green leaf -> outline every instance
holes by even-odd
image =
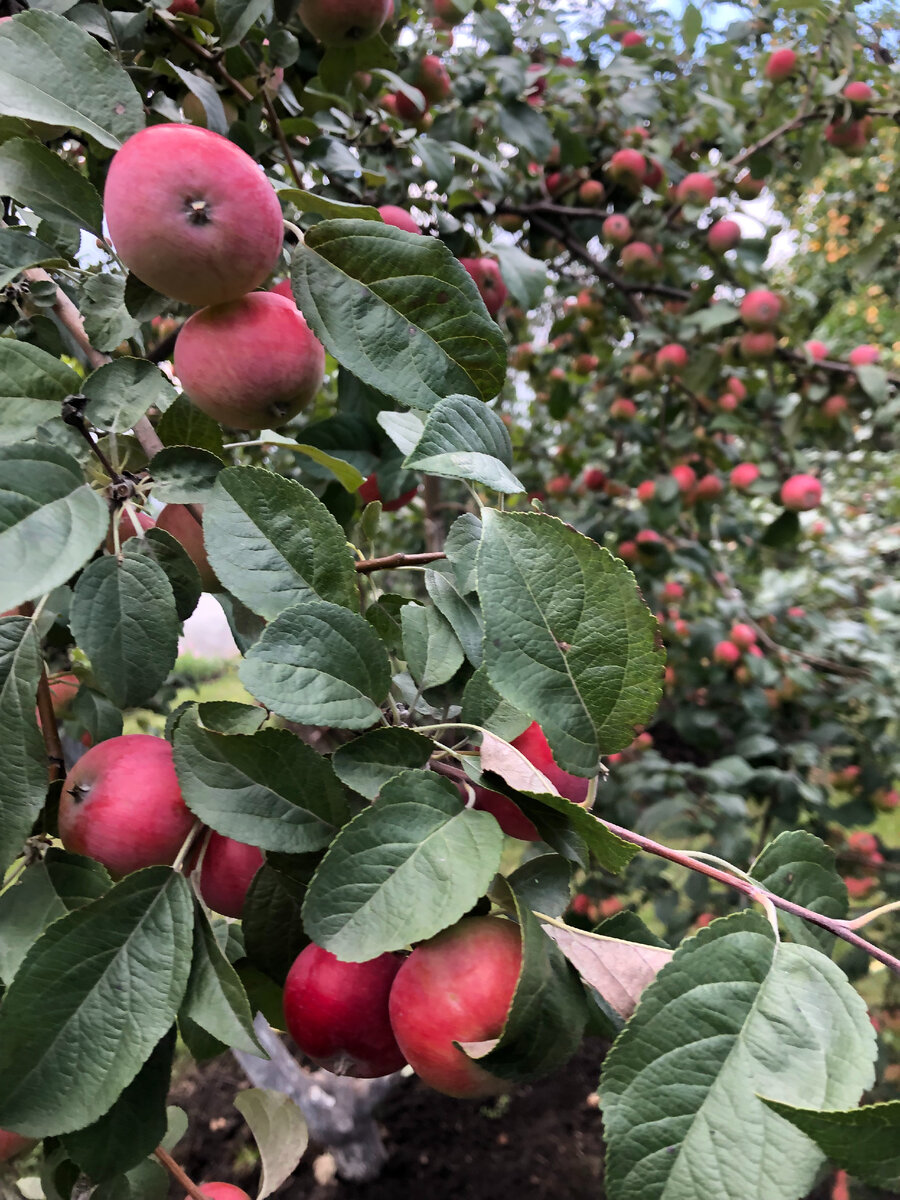
[[[94,675],[105,693],[120,708],[135,707],[150,699],[166,679],[176,661],[180,628],[172,587],[162,567],[128,541],[125,545],[121,563],[111,554],[93,561],[82,574],[75,588],[70,611],[70,625],[77,644],[89,656]]]
[[[725,1200],[793,1200],[810,1190],[822,1157],[803,1135],[792,1131],[757,1098],[759,1093],[789,1104],[815,1102],[824,1107],[852,1105],[874,1078],[875,1037],[863,1002],[838,966],[806,946],[777,944],[767,920],[756,912],[743,912],[718,920],[682,945],[651,985],[605,1061],[599,1090],[609,1150],[605,1182],[609,1200],[691,1200],[700,1195]]]
[[[372,626],[357,614],[325,601],[311,600],[286,610],[267,626],[260,639],[249,649],[238,674],[247,691],[272,711],[297,723],[362,730],[377,722],[390,685],[390,665],[385,648]]]
[[[100,1184],[92,1193],[92,1200],[166,1200],[170,1177],[162,1166],[154,1159],[145,1159],[136,1167],[126,1173]]]
[[[151,459],[150,470],[154,480],[154,498],[164,503],[190,504],[195,503],[205,504],[213,491],[218,474],[225,467],[222,459],[204,449],[182,446],[171,446],[160,451]]]
[[[645,724],[654,712],[660,697],[665,656],[656,621],[643,601],[630,571],[604,548],[554,518],[540,514],[514,514],[485,509],[477,572],[485,629],[485,666],[491,683],[506,700],[541,724],[559,766],[581,776],[596,773],[599,757],[631,744],[636,724]]]
[[[0,288],[4,288],[12,282],[26,269],[37,265],[54,266],[64,266],[66,262],[57,249],[21,228],[8,228],[0,230]]]
[[[512,447],[508,431],[500,417],[482,402],[469,396],[454,395],[438,402],[428,415],[422,435],[415,448],[405,459],[403,466],[430,474],[452,478],[470,479],[496,491],[506,493],[523,492],[524,487],[509,469],[512,459]]]
[[[462,917],[484,893],[499,866],[504,838],[495,819],[490,814],[465,808],[454,785],[427,771],[404,771],[383,786],[377,803],[354,818],[337,836],[312,879],[302,912],[309,937],[345,961],[363,961],[435,935]]]
[[[206,118],[206,128],[223,136],[228,134],[229,122],[219,93],[210,80],[196,73],[184,70],[167,58],[166,64],[200,102]]]
[[[523,961],[512,1004],[499,1041],[489,1052],[477,1058],[478,1064],[491,1073],[514,1083],[531,1082],[564,1065],[580,1046],[588,1012],[584,993],[577,977],[556,945],[546,937],[541,925],[509,881],[509,891],[515,903],[515,912],[522,934]]]
[[[288,188],[279,190],[279,198],[290,202],[302,213],[308,212],[317,214],[325,218],[347,218],[378,221],[382,220],[377,208],[369,205],[351,203],[319,195],[302,189]]]
[[[489,399],[498,393],[505,375],[505,344],[500,331],[488,315],[473,280],[438,239],[413,234],[370,221],[325,221],[308,230],[305,243],[295,251],[292,272],[293,290],[303,314],[330,354],[362,381],[409,406],[427,410],[444,396],[461,393]]]
[[[812,1139],[829,1158],[852,1175],[876,1187],[891,1189],[900,1181],[900,1099],[844,1110],[817,1110],[779,1102],[763,1095],[759,1098],[771,1109]]]
[[[268,0],[221,0],[215,0],[215,12],[223,47],[237,46],[256,22],[266,11]]]
[[[867,364],[854,368],[854,372],[863,391],[877,404],[886,401],[888,397],[888,386],[889,376],[884,368],[873,364]]]
[[[681,26],[682,35],[687,51],[692,51],[703,27],[702,12],[692,3],[688,3],[682,15]]]
[[[572,864],[557,854],[544,854],[526,861],[508,876],[508,883],[524,907],[552,917],[560,917],[569,906],[571,890]]]
[[[0,28],[0,114],[58,125],[85,133],[101,145],[116,151],[125,139],[144,127],[143,102],[127,73],[99,43],[71,21],[49,12],[32,11],[21,13]]]
[[[258,730],[267,718],[266,711],[259,706],[229,701],[210,701],[198,704],[197,713],[203,726],[207,729],[220,734],[253,734]]]
[[[7,445],[32,437],[42,424],[60,415],[60,404],[67,396],[78,393],[81,386],[81,379],[69,366],[36,346],[8,338],[1,338],[0,343],[0,444]]]
[[[429,178],[435,181],[439,190],[445,190],[451,181],[454,169],[453,159],[446,147],[435,138],[422,135],[412,140],[410,144],[412,149],[421,159]]]
[[[36,692],[42,669],[40,646],[35,628],[31,621],[22,617],[0,618],[0,729],[4,730],[0,743],[0,878],[18,854],[44,804],[48,785],[46,752],[35,714]]]
[[[837,872],[834,852],[813,834],[799,830],[784,832],[765,848],[751,868],[751,876],[775,894],[820,914],[839,919],[846,918],[849,904],[846,884]],[[798,916],[779,910],[779,918],[790,933],[793,940],[830,954],[835,937],[824,929],[808,923]]]
[[[256,873],[246,897],[242,920],[247,955],[251,962],[282,986],[296,957],[309,941],[302,919],[302,905],[308,890],[308,880],[275,869],[270,863],[266,863]]]
[[[44,219],[71,223],[98,235],[102,234],[102,205],[98,193],[84,176],[56,153],[39,142],[23,139],[15,139],[0,145],[0,193],[11,196]],[[3,56],[3,42],[0,38],[0,62]]]
[[[175,397],[175,389],[159,368],[146,360],[122,357],[100,367],[87,378],[80,390],[88,399],[84,414],[93,426],[113,432],[126,432],[153,406],[165,410]]]
[[[204,514],[204,535],[209,559],[223,585],[252,610],[271,620],[299,601],[317,598],[353,609],[359,606],[353,555],[341,528],[319,499],[298,483],[258,467],[225,468],[220,474]]]
[[[70,1158],[95,1182],[111,1179],[134,1168],[158,1146],[165,1136],[168,1124],[166,1102],[169,1089],[176,1038],[174,1027],[155,1047],[135,1078],[124,1090],[108,1112],[93,1124],[64,1138],[63,1143]]]
[[[536,308],[543,298],[548,281],[547,264],[526,254],[518,245],[496,243],[491,247],[499,262],[502,277],[516,303],[527,311]]]
[[[483,661],[483,627],[480,610],[475,597],[467,597],[460,593],[453,567],[438,563],[435,568],[425,572],[426,589],[435,607],[449,623],[457,637],[469,662],[477,669]]]
[[[173,1023],[188,980],[193,916],[191,891],[184,877],[165,867],[150,867],[127,877],[106,895],[52,924],[30,949],[0,1007],[0,1074],[5,1082],[0,1101],[1,1126],[35,1137],[66,1133],[83,1128],[102,1116],[137,1074],[159,1040]]]
[[[364,476],[354,465],[339,457],[334,456],[315,446],[298,442],[291,438],[270,430],[261,430],[259,437],[260,442],[266,445],[273,445],[302,454],[332,474],[347,491],[354,492],[364,483]]]
[[[260,1049],[253,1030],[253,1021],[248,1000],[241,981],[216,940],[208,919],[201,906],[196,904],[194,920],[194,942],[190,973],[182,1004],[180,1017],[186,1017],[226,1046],[256,1055]]]
[[[107,531],[109,515],[106,503],[84,482],[80,466],[66,452],[51,445],[21,444],[0,449],[0,610],[5,610],[42,595],[65,583],[92,555]]]
[[[449,682],[460,668],[464,660],[463,650],[449,623],[436,608],[410,603],[401,608],[401,623],[403,635],[403,650],[409,670],[419,688],[423,690]]]
[[[174,761],[186,805],[206,824],[227,837],[265,849],[293,853],[304,853],[325,848],[347,816],[346,800],[329,762],[289,731],[269,728],[250,734],[222,734],[202,728],[195,714],[186,714],[179,723],[174,738]]]
[[[131,557],[145,555],[154,561],[164,572],[172,588],[178,621],[185,621],[194,611],[202,593],[202,584],[196,567],[181,543],[165,530],[154,528],[146,531],[143,538],[136,537],[129,540],[126,547]]]
[[[453,570],[459,592],[463,595],[467,595],[477,590],[477,553],[483,529],[481,521],[475,514],[465,513],[454,521],[448,532],[445,544],[447,559]]]
[[[244,1118],[256,1141],[262,1164],[262,1173],[257,1200],[262,1200],[273,1193],[293,1174],[306,1150],[308,1142],[308,1130],[302,1113],[291,1098],[275,1090],[251,1088],[238,1093],[234,1101],[235,1106]]]
[[[125,303],[126,276],[104,273],[95,273],[85,277],[81,298],[81,311],[84,318],[85,333],[94,347],[107,352],[113,352],[122,341],[135,336],[139,330],[139,322],[129,313]]]
[[[394,727],[374,730],[338,748],[334,753],[331,760],[335,775],[348,787],[370,800],[376,799],[385,783],[404,770],[425,767],[434,749],[433,741],[409,729]]]
[[[222,430],[218,423],[203,413],[187,400],[186,395],[180,394],[172,403],[163,414],[156,427],[157,434],[166,446],[190,446],[205,449],[221,458],[224,454]]]
[[[0,979],[8,986],[32,945],[50,923],[102,895],[111,887],[111,880],[103,867],[92,860],[52,846],[42,858],[28,866],[16,884],[0,895]]]
[[[505,108],[500,108],[498,112],[500,129],[502,137],[513,145],[522,147],[539,162],[545,162],[552,148],[554,140],[553,132],[547,118],[533,107],[523,101],[514,101]]]

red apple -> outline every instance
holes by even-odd
[[[614,213],[607,217],[602,224],[602,237],[611,244],[620,247],[625,246],[632,237],[632,226],[628,217],[620,213]]]
[[[864,344],[853,349],[848,356],[848,362],[853,366],[871,365],[877,363],[880,357],[880,350],[876,345]]]
[[[445,99],[450,95],[451,87],[451,81],[448,72],[438,56],[429,53],[422,58],[415,79],[415,83],[431,104],[437,103]]]
[[[672,468],[671,475],[675,480],[681,493],[687,493],[691,491],[696,483],[696,474],[692,468],[685,464],[679,464]]]
[[[198,17],[202,14],[197,0],[172,0],[167,9],[168,12],[174,15],[184,14],[189,16]]]
[[[383,205],[378,208],[378,212],[385,223],[407,232],[420,234],[421,230],[412,215],[402,208],[394,205]]]
[[[26,1150],[30,1149],[37,1144],[36,1139],[26,1137],[16,1133],[0,1129],[0,1163],[4,1163]]]
[[[807,511],[816,508],[821,503],[822,495],[822,487],[819,479],[807,474],[799,474],[789,478],[782,486],[780,495],[781,501],[785,508],[794,511]]]
[[[765,78],[772,82],[782,82],[794,74],[798,61],[798,57],[795,51],[789,48],[780,48],[772,51],[767,60],[764,70]]]
[[[759,289],[747,293],[740,304],[740,315],[745,324],[752,330],[768,330],[773,328],[777,325],[783,310],[783,301],[776,295],[769,290]]]
[[[607,480],[607,477],[603,470],[594,466],[590,466],[584,469],[583,480],[585,488],[593,491],[602,490]]]
[[[460,262],[474,280],[487,309],[491,316],[496,316],[502,307],[507,297],[507,289],[502,277],[498,263],[493,259],[482,257],[480,258],[460,258]]]
[[[541,836],[536,826],[510,798],[501,793],[478,785],[470,784],[475,794],[474,809],[491,813],[497,821],[501,829],[507,836],[526,841],[540,841]]]
[[[223,591],[222,586],[210,564],[207,556],[202,526],[185,505],[170,504],[165,506],[157,519],[156,527],[168,533],[180,543],[188,554],[197,569],[204,590],[210,592]]]
[[[389,512],[398,510],[414,499],[418,492],[418,486],[407,491],[396,498],[388,501],[384,500],[380,492],[376,473],[372,473],[359,488],[357,493],[364,505],[377,500],[381,502],[383,510]]]
[[[713,178],[701,172],[693,172],[684,177],[680,182],[676,190],[676,198],[679,203],[703,207],[707,206],[716,195],[716,184]]]
[[[636,494],[639,500],[643,503],[647,503],[654,498],[656,490],[655,480],[644,480],[636,487]]]
[[[718,398],[717,405],[723,411],[730,412],[735,411],[739,403],[737,397],[727,392]]]
[[[128,139],[113,157],[105,182],[104,208],[110,236],[122,261],[139,279],[164,295],[195,305],[218,304],[236,299],[262,284],[278,263],[283,241],[282,212],[276,193],[254,160],[240,148],[215,132],[184,124],[162,124],[147,127]]]
[[[749,171],[744,171],[735,179],[735,188],[739,197],[746,201],[755,199],[761,194],[765,187],[765,181],[760,179],[754,178]]]
[[[647,162],[643,154],[632,148],[624,148],[614,152],[606,166],[606,170],[610,178],[616,183],[633,190],[637,190],[641,185],[647,169]]]
[[[212,831],[204,854],[198,884],[200,894],[207,907],[227,917],[241,918],[247,893],[255,875],[264,862],[263,852],[257,848]]]
[[[635,417],[637,410],[635,403],[628,398],[622,397],[617,397],[610,405],[609,412],[611,417],[618,420],[630,420]]]
[[[297,12],[303,24],[311,34],[327,46],[349,46],[373,37],[393,14],[393,0],[301,0]]]
[[[123,544],[127,540],[137,535],[131,516],[124,509],[119,515],[118,529],[119,545]],[[155,520],[145,512],[137,510],[132,510],[142,530],[146,531],[155,527]],[[109,553],[114,553],[114,544],[111,529],[105,541],[105,547]]]
[[[760,476],[759,468],[755,464],[749,463],[740,463],[733,468],[729,477],[731,485],[737,490],[743,491],[750,487]]]
[[[837,421],[848,408],[847,398],[839,394],[833,394],[826,399],[822,406],[822,413],[825,418],[830,421]]]
[[[685,590],[682,584],[677,581],[667,581],[663,587],[661,594],[662,600],[667,603],[675,603],[682,599],[685,594]]]
[[[655,356],[655,363],[658,370],[664,374],[676,374],[684,369],[688,362],[688,353],[684,346],[677,343],[669,343],[658,350]]]
[[[713,653],[713,657],[716,662],[723,665],[734,665],[741,659],[741,651],[732,641],[724,640],[716,644]]]
[[[778,340],[772,331],[747,332],[741,336],[739,346],[742,357],[749,361],[764,360],[770,358],[774,355]]]
[[[693,498],[697,501],[711,502],[721,496],[724,490],[724,486],[720,478],[713,474],[707,474],[699,479],[693,491]]]
[[[466,15],[458,10],[452,0],[432,0],[432,8],[435,16],[446,25],[452,27],[460,23]]]
[[[211,1200],[250,1200],[248,1193],[235,1185],[223,1182],[214,1181],[201,1183],[199,1186],[203,1194]],[[185,1196],[183,1200],[191,1200],[191,1196]]]
[[[854,108],[866,109],[875,96],[875,92],[867,83],[860,81],[852,81],[845,86],[842,92],[843,97],[850,101]]]
[[[659,269],[660,261],[656,252],[649,244],[639,241],[633,241],[623,247],[621,253],[621,264],[626,273],[644,276],[652,275]]]
[[[638,549],[635,541],[627,540],[620,543],[618,549],[618,555],[624,562],[634,562],[638,556]]]
[[[500,1037],[512,1002],[522,964],[521,933],[517,925],[497,917],[469,917],[414,949],[397,973],[390,996],[389,1008],[392,1027],[401,1051],[422,1080],[437,1091],[459,1098],[485,1097],[509,1090],[509,1084],[487,1072],[455,1045],[490,1041]]]
[[[114,876],[122,876],[150,865],[172,863],[196,820],[184,804],[174,767],[171,744],[161,738],[142,734],[116,736],[92,747],[68,773],[61,796],[58,821],[60,837],[66,849],[92,858],[104,865]]]
[[[860,120],[836,121],[827,125],[825,131],[825,138],[828,143],[836,148],[843,150],[849,156],[859,155],[865,148],[868,142],[870,129],[870,118],[866,117]]]
[[[804,345],[804,349],[808,356],[814,361],[821,361],[827,359],[829,353],[828,348],[823,342],[816,340],[809,340]]]
[[[283,1002],[287,1029],[302,1052],[319,1065],[336,1074],[358,1078],[374,1078],[392,1074],[407,1064],[392,1030],[389,1012],[389,995],[404,960],[397,955],[386,953],[365,962],[344,962],[328,951],[311,943],[301,951],[290,969],[285,984]]]
[[[707,232],[707,244],[714,253],[721,254],[733,249],[741,241],[741,227],[737,222],[730,219],[721,219],[713,224]]]
[[[591,179],[587,179],[580,185],[578,193],[579,202],[583,205],[589,207],[597,207],[603,203],[605,196],[605,190],[603,185],[599,180]]]
[[[424,93],[418,87],[409,89],[415,94],[415,100],[405,92],[397,92],[395,98],[396,111],[398,116],[409,122],[418,123],[423,119],[429,108],[429,102]]]
[[[198,311],[183,325],[175,345],[174,369],[193,404],[215,420],[231,428],[251,430],[283,425],[309,404],[323,383],[325,353],[292,300],[272,292],[255,292],[226,304],[220,304]]]
[[[729,636],[730,640],[740,649],[744,650],[748,650],[756,644],[756,633],[752,626],[741,622],[733,624]]]
[[[543,731],[537,722],[533,722],[525,731],[512,741],[511,745],[520,751],[530,763],[538,769],[556,788],[560,794],[574,803],[581,804],[586,799],[589,783],[588,779],[573,775],[558,767]]]

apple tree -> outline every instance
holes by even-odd
[[[279,0],[23,5],[7,0],[0,27],[0,322],[0,869],[0,1159],[42,1142],[44,1194],[160,1196],[168,1171],[195,1200],[240,1200],[239,1189],[188,1180],[172,1155],[181,1119],[165,1109],[176,1041],[200,1062],[227,1050],[278,1060],[285,1028],[307,1060],[342,1077],[382,1080],[408,1065],[428,1085],[460,1099],[505,1093],[563,1067],[587,1036],[612,1040],[599,1084],[609,1200],[800,1200],[830,1162],[875,1186],[897,1178],[896,1103],[880,1103],[879,1042],[857,980],[898,975],[896,862],[886,822],[898,803],[898,591],[896,224],[888,179],[896,154],[896,23],[846,4],[786,11],[763,3],[730,21],[689,2],[681,13],[433,0],[426,12],[404,0]],[[247,702],[171,703],[180,632],[205,591],[222,605],[237,644]],[[263,1196],[286,1180],[303,1149],[302,1117],[284,1096],[260,1088],[239,1099],[263,1153]],[[166,715],[165,736],[123,731],[149,710]]]

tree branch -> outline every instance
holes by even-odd
[[[368,560],[360,560],[355,563],[355,568],[358,573],[367,574],[375,571],[410,566],[421,566],[447,557],[443,551],[428,551],[430,552],[408,554],[402,553],[397,553],[385,557]]]

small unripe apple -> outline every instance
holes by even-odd
[[[518,982],[522,959],[520,927],[499,917],[469,917],[414,949],[398,971],[391,991],[389,1004],[391,1023],[400,1049],[421,1079],[438,1092],[461,1098],[490,1096],[509,1090],[510,1085],[486,1071],[454,1044],[484,1043],[501,1036]]]
[[[584,469],[583,480],[585,488],[593,491],[602,490],[607,480],[607,477],[603,470],[594,466],[590,466]]]
[[[721,219],[714,223],[707,232],[707,242],[709,247],[714,253],[721,254],[733,249],[741,241],[741,227],[737,222],[730,219]]]
[[[139,279],[164,295],[195,305],[217,304],[234,300],[262,284],[278,263],[283,241],[283,219],[276,193],[254,160],[231,141],[211,131],[188,125],[164,124],[147,127],[128,139],[113,157],[106,177],[104,209],[110,236],[122,261]]]
[[[58,823],[60,837],[66,849],[92,858],[104,865],[114,876],[122,876],[150,865],[172,863],[196,820],[184,804],[174,767],[171,744],[161,738],[142,734],[117,736],[97,744],[78,760],[66,777],[60,801]]]
[[[740,463],[734,467],[730,473],[729,479],[732,487],[739,491],[743,491],[750,487],[760,476],[759,468],[755,464],[749,463]]]
[[[301,0],[297,12],[303,24],[310,33],[326,46],[349,46],[373,37],[393,14],[393,0]]]
[[[646,503],[652,500],[655,494],[656,488],[654,480],[644,480],[636,487],[636,493],[638,498],[642,503]]]
[[[223,591],[222,586],[210,564],[207,556],[202,526],[185,505],[167,504],[157,518],[156,527],[168,533],[180,543],[196,567],[204,590],[210,592]]]
[[[198,884],[200,894],[205,904],[214,911],[228,917],[241,918],[247,893],[255,875],[264,862],[263,852],[257,847],[248,845],[212,831],[203,857]]]
[[[323,347],[314,336],[294,303],[273,292],[255,292],[229,303],[202,309],[187,320],[179,333],[174,352],[174,369],[192,403],[212,418],[231,428],[252,430],[283,425],[309,404],[323,383],[325,356]]]
[[[684,369],[688,362],[688,353],[684,346],[677,343],[670,343],[658,350],[655,357],[655,363],[658,370],[664,374],[676,374]]]
[[[773,357],[777,344],[777,339],[774,333],[770,331],[761,331],[759,332],[749,332],[742,335],[739,344],[741,354],[743,358],[749,361],[764,360]]]
[[[632,226],[628,217],[620,213],[614,213],[607,217],[602,224],[602,235],[604,240],[615,246],[621,247],[627,244],[632,236]]]
[[[26,1150],[30,1149],[37,1144],[36,1139],[23,1136],[17,1133],[0,1129],[0,1163],[4,1163]]]
[[[615,182],[632,190],[636,190],[641,186],[647,166],[645,156],[633,148],[624,148],[614,152],[606,166],[606,170],[610,178]]]
[[[384,500],[381,494],[377,478],[377,473],[372,473],[359,488],[357,494],[364,505],[377,501],[381,502],[383,510],[387,512],[395,511],[407,505],[418,494],[418,485],[395,498],[390,500]]]
[[[729,638],[736,646],[742,650],[748,650],[756,644],[756,633],[752,626],[740,622],[734,624],[730,631]]]
[[[415,79],[416,84],[431,104],[438,103],[448,97],[451,91],[451,82],[448,72],[438,56],[431,54],[424,56],[420,63]]]
[[[804,349],[809,358],[815,361],[822,361],[827,359],[829,352],[828,348],[823,342],[816,340],[809,340],[804,345]]]
[[[507,297],[507,289],[502,277],[498,263],[494,259],[483,257],[479,258],[460,258],[460,262],[472,277],[491,316],[496,316],[502,307]]]
[[[578,197],[581,204],[588,207],[597,207],[603,203],[605,196],[605,190],[603,185],[599,180],[593,179],[587,179],[579,186]]]
[[[619,420],[630,420],[635,417],[637,410],[635,403],[630,399],[623,397],[617,397],[610,405],[609,411],[612,418]]]
[[[679,203],[705,208],[716,195],[716,184],[713,178],[701,172],[693,172],[684,177],[677,186],[676,197]]]
[[[743,200],[747,201],[755,199],[761,194],[765,187],[765,180],[754,178],[749,171],[744,171],[735,179],[735,188],[739,197]]]
[[[783,485],[780,493],[781,501],[784,507],[792,511],[806,511],[814,509],[821,503],[822,495],[822,485],[818,479],[808,474],[799,474],[789,478]]]
[[[421,230],[412,215],[401,207],[393,205],[382,205],[378,210],[383,222],[404,231],[421,235]]]
[[[656,252],[649,244],[639,241],[633,241],[623,247],[621,253],[621,264],[626,273],[644,276],[648,276],[656,273],[660,265],[660,261]]]
[[[671,476],[676,482],[681,493],[686,493],[691,491],[696,483],[696,474],[692,468],[684,463],[674,466],[671,472]]]
[[[769,330],[776,326],[782,314],[784,305],[780,297],[765,289],[759,289],[748,292],[744,297],[740,306],[740,314],[744,323],[752,330]]]
[[[741,651],[732,641],[724,640],[716,644],[713,653],[714,661],[722,665],[731,666],[739,662],[741,657]]]
[[[775,49],[769,56],[764,70],[765,78],[772,82],[782,82],[793,75],[797,67],[798,57],[795,51],[789,48]]]
[[[389,996],[404,959],[394,954],[386,953],[365,962],[345,962],[313,943],[302,950],[290,969],[285,984],[283,1002],[287,1028],[299,1048],[315,1062],[336,1074],[358,1078],[376,1078],[394,1073],[407,1064],[392,1030],[389,1012]]]
[[[853,366],[871,365],[877,363],[880,357],[880,350],[877,346],[869,344],[864,344],[853,349],[848,356],[848,362]]]

